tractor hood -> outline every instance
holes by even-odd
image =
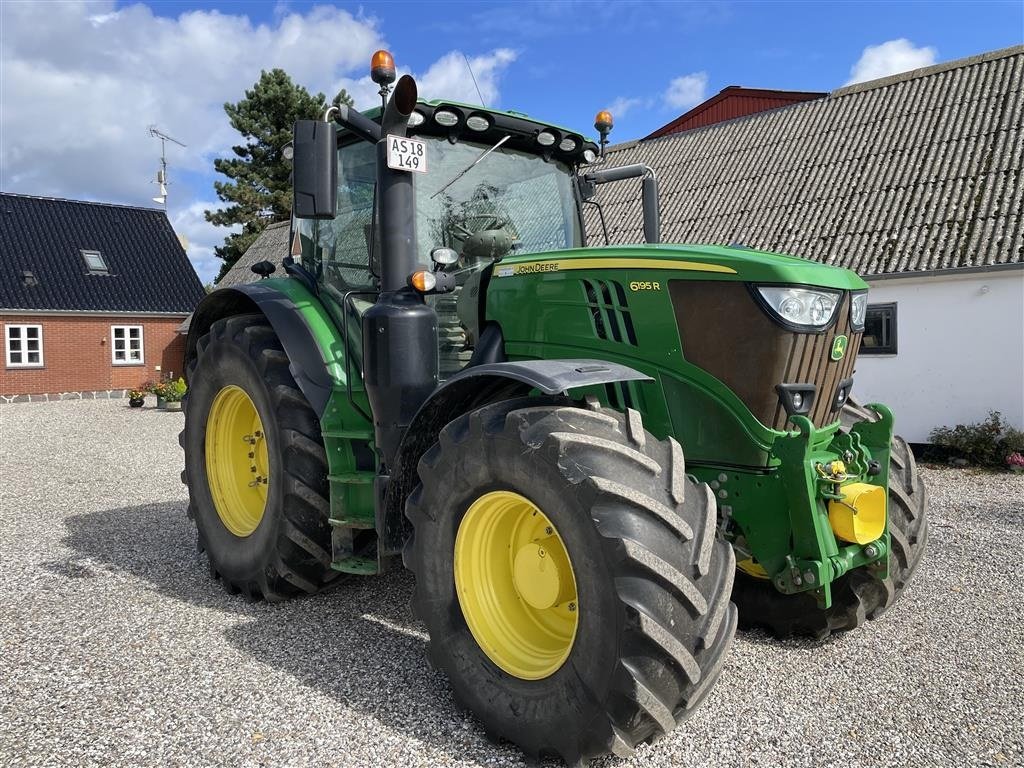
[[[638,244],[630,245],[572,249],[549,253],[539,253],[507,257],[494,268],[495,277],[586,269],[660,270],[702,272],[702,279],[815,286],[850,291],[866,290],[868,286],[861,278],[851,271],[791,256],[738,247],[674,244]]]

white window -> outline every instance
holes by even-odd
[[[136,365],[144,363],[143,326],[111,326],[112,348],[112,364],[117,365]]]
[[[6,363],[7,367],[43,367],[42,330],[42,325],[6,325],[5,332]]]

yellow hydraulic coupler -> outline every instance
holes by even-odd
[[[838,488],[842,500],[830,500],[828,507],[828,514],[831,527],[836,536],[843,541],[864,545],[876,540],[884,534],[886,519],[886,490],[882,487],[864,483],[852,483]]]
[[[860,482],[841,484],[853,477],[845,473],[847,469],[843,461],[836,460],[816,466],[816,471],[822,479],[833,484],[834,491],[828,504],[828,513],[830,525],[834,533],[840,540],[863,545],[875,541],[884,533],[886,521],[886,491],[882,487]]]

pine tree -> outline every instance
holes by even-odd
[[[283,156],[284,147],[291,142],[294,121],[298,119],[316,119],[322,111],[325,101],[323,93],[312,95],[303,86],[295,84],[287,73],[280,69],[261,72],[260,78],[238,103],[223,105],[232,125],[246,142],[233,147],[234,157],[214,160],[214,169],[231,180],[214,182],[218,198],[228,204],[224,209],[204,211],[207,221],[218,226],[242,225],[242,232],[228,235],[223,245],[215,249],[216,255],[224,261],[215,282],[221,279],[268,224],[289,219],[291,207],[291,165]],[[354,103],[343,88],[333,99],[334,105]]]

